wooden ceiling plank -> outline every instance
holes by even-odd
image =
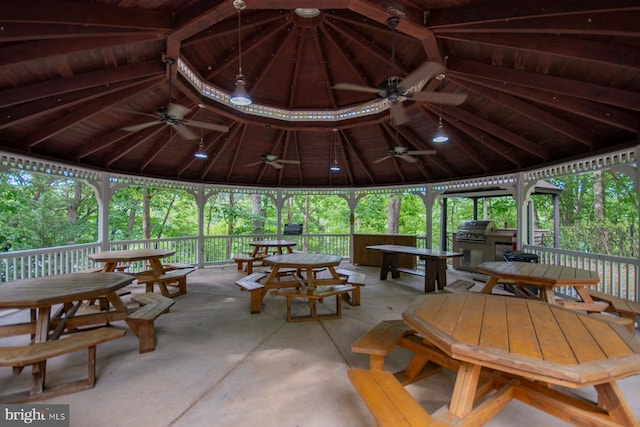
[[[289,97],[287,105],[292,108],[296,108],[295,101],[298,89],[298,85],[300,81],[301,70],[302,66],[305,42],[308,34],[308,30],[304,28],[300,28],[298,35],[298,39],[296,57],[293,67],[293,74],[291,83],[289,86]]]
[[[250,56],[254,51],[259,50],[274,37],[280,40],[276,45],[279,51],[284,47],[285,43],[292,35],[293,31],[284,31],[286,27],[291,26],[290,22],[285,21],[279,25],[272,27],[267,27],[257,35],[251,36],[246,40],[242,41],[243,50],[242,54],[246,57]],[[206,80],[211,81],[215,79],[215,76],[228,67],[231,66],[238,67],[238,52],[236,48],[223,54],[220,54],[215,66],[209,71],[205,77]],[[266,74],[262,68],[261,76]],[[232,57],[232,60],[225,60]],[[251,41],[250,45],[247,43]]]
[[[637,114],[628,112],[602,103],[598,103],[576,97],[577,93],[563,94],[539,89],[542,88],[548,88],[540,81],[540,86],[535,88],[526,86],[520,86],[516,83],[510,82],[497,82],[491,79],[487,79],[476,75],[475,77],[471,77],[477,84],[481,84],[521,98],[527,99],[565,111],[607,124],[618,128],[633,132],[637,132],[638,127]],[[571,90],[571,85],[568,85],[568,90]],[[453,75],[450,71],[449,75]]]
[[[214,156],[211,156],[207,161],[201,172],[199,178],[202,182],[211,169],[216,165],[222,154],[237,136],[240,131],[244,128],[243,124],[239,123],[231,128],[226,138],[223,139],[222,145]],[[183,168],[182,172],[187,170]],[[230,175],[233,169],[230,169]],[[229,178],[226,179],[229,181]]]
[[[475,23],[461,24],[433,29],[436,36],[441,32],[448,33],[504,33],[515,34],[519,33],[530,34],[550,34],[554,35],[561,34],[565,35],[572,34],[623,37],[637,37],[638,30],[636,22],[640,22],[640,11],[625,10],[619,11],[592,12],[566,15],[550,15],[539,17],[514,17],[504,20]]]
[[[597,141],[595,135],[586,131],[581,127],[560,118],[556,115],[539,108],[523,101],[514,96],[495,90],[484,87],[475,83],[476,79],[469,79],[466,77],[456,79],[450,76],[454,81],[472,92],[492,101],[537,123],[542,126],[552,129],[557,132],[573,139],[592,149],[597,146]]]
[[[318,64],[318,68],[324,82],[325,93],[330,101],[331,108],[336,108],[337,104],[336,103],[334,92],[331,87],[329,72],[327,64],[329,63],[328,59],[326,58],[320,43],[319,37],[314,37],[313,40],[314,49]],[[318,31],[321,32],[322,28],[318,26]]]
[[[406,16],[401,18],[396,30],[411,36],[421,41],[424,47],[426,54],[430,61],[443,63],[443,59],[436,38],[431,30],[418,22],[414,22]],[[390,11],[381,5],[373,4],[364,0],[352,0],[349,5],[349,9],[385,25],[390,17]]]
[[[103,37],[124,36],[128,37],[141,36],[149,36],[157,33],[153,30],[122,29],[120,28],[77,25],[61,24],[36,24],[26,25],[22,23],[8,23],[4,22],[2,25],[2,31],[0,34],[0,42],[4,43],[13,42],[22,42],[42,40],[63,39],[76,39],[82,37]]]
[[[472,114],[461,109],[455,109],[451,107],[446,107],[442,106],[442,111],[447,114],[465,122],[475,127],[499,138],[510,144],[534,155],[545,161],[549,160],[551,157],[549,150],[532,141],[518,135],[493,123],[483,119],[478,116]]]
[[[96,37],[85,37],[74,40],[72,44],[69,40],[60,40],[40,41],[21,43],[0,48],[0,55],[3,59],[0,69],[6,67],[13,66],[30,61],[39,60],[86,51],[93,51],[99,49],[117,46],[151,42],[164,39],[163,35],[152,35],[128,36]]]
[[[577,80],[543,74],[511,69],[504,67],[498,67],[477,62],[461,60],[454,60],[448,69],[449,75],[463,75],[471,79],[478,77],[495,81],[502,85],[514,85],[537,89],[569,96],[576,97],[626,109],[640,111],[640,93],[632,92],[615,88]]]
[[[614,65],[633,70],[640,70],[640,49],[635,49],[628,46],[619,46],[615,44],[542,34],[498,34],[476,33],[472,34],[462,33],[450,33],[443,31],[438,33],[439,38],[477,44],[481,44],[493,46],[510,48],[519,51],[531,52],[577,59],[591,62]]]
[[[199,7],[193,6],[182,11],[176,18],[177,26],[167,37],[167,55],[171,58],[178,58],[180,55],[180,47],[182,41],[238,13],[234,6],[232,1],[224,1],[215,6],[203,11]]]
[[[239,166],[237,160],[240,153],[243,148],[243,144],[246,140],[246,136],[248,127],[246,124],[239,126],[241,129],[238,139],[239,137],[238,143],[235,149],[233,155],[231,163],[230,161],[228,172],[226,178],[226,182],[231,182],[231,176],[234,170]],[[266,164],[263,166],[267,166]]]
[[[122,88],[116,91],[110,90],[105,90],[101,96],[97,95],[92,98],[85,98],[81,108],[75,108],[74,113],[67,115],[40,128],[36,131],[31,133],[20,141],[20,145],[32,148],[43,141],[48,139],[76,124],[93,116],[98,113],[131,96],[131,91]]]
[[[377,58],[383,63],[389,63],[389,69],[391,69],[391,62],[388,51],[382,49],[377,46],[370,40],[364,40],[365,36],[354,31],[353,28],[340,24],[327,22],[326,25],[332,28],[339,33],[349,41],[365,48],[370,53]],[[397,62],[396,60],[395,67],[396,71],[400,71],[402,73],[396,73],[407,75],[414,70],[408,70],[404,65]],[[346,46],[348,43],[342,43],[342,46]],[[389,37],[391,38],[391,33],[389,33]]]
[[[199,163],[207,159],[203,159],[195,157],[195,153],[199,150],[199,146],[195,146],[197,147],[191,151],[191,155],[184,165],[178,169],[177,177],[179,178],[183,176],[186,171],[191,168],[194,163]],[[228,134],[218,133],[212,136],[206,137],[203,140],[203,148],[205,152],[209,153],[216,144],[219,141],[227,136]]]
[[[99,86],[108,85],[129,80],[152,76],[160,76],[164,74],[165,68],[163,64],[158,61],[150,61],[144,63],[136,64],[80,74],[68,78],[52,79],[23,86],[8,89],[0,92],[0,108],[44,98]]]
[[[343,61],[352,71],[352,72],[361,80],[357,83],[369,86],[370,85],[377,84],[373,80],[369,74],[362,69],[353,61],[346,55],[344,51],[342,42],[336,39],[336,34],[332,32],[327,30],[326,26],[322,23],[321,27],[323,34],[327,36],[326,39],[331,45],[332,48],[339,52],[343,56]],[[340,82],[330,82],[332,85]],[[366,75],[366,78],[362,77]]]
[[[0,9],[0,22],[14,22],[31,24],[38,23],[59,23],[87,26],[98,26],[120,28],[129,28],[165,31],[171,28],[171,18],[170,14],[149,9],[135,8],[129,8],[88,3],[41,0],[29,0],[28,4],[21,0],[4,0]]]
[[[135,150],[137,148],[148,142],[153,140],[157,135],[160,135],[167,130],[162,126],[158,125],[157,127],[148,128],[138,133],[134,136],[130,134],[130,137],[115,147],[105,150],[104,158],[103,162],[110,167],[119,160]],[[162,137],[161,141],[165,139]]]
[[[614,11],[638,10],[639,6],[637,0],[594,0],[572,1],[539,0],[534,2],[505,2],[501,0],[488,0],[481,3],[467,5],[454,8],[433,9],[430,13],[428,24],[430,28],[452,27],[459,25],[481,24],[528,18],[563,16],[572,15],[578,13],[588,13],[595,14]]]
[[[451,123],[455,121],[455,127],[452,129],[448,128],[447,131],[451,130],[451,135],[455,137],[451,139],[456,146],[483,169],[487,172],[493,171],[494,167],[489,163],[485,161],[481,150],[476,150],[471,142],[467,142],[468,140],[462,136],[461,132],[472,139],[477,142],[483,147],[487,148],[508,161],[518,168],[522,168],[526,164],[525,159],[520,158],[516,151],[507,146],[489,134],[485,132],[480,131],[474,127],[460,120],[457,120],[457,117],[444,115],[447,121]]]
[[[373,186],[376,182],[363,160],[363,156],[356,147],[349,136],[344,129],[340,130],[342,138],[345,142],[345,144],[349,146],[350,151],[354,153],[356,159],[360,166],[364,171],[366,175],[369,180],[369,184]],[[350,161],[351,164],[351,158]]]
[[[130,89],[130,97],[133,92],[133,90],[146,85],[152,86],[158,83],[158,78],[149,77],[136,82],[123,82],[114,84],[107,87],[99,87],[82,90],[66,94],[64,97],[54,96],[27,103],[12,106],[0,111],[0,129],[2,129],[20,124],[30,120],[45,116],[50,113],[66,108],[70,108],[102,96],[125,89]]]

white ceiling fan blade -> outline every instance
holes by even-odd
[[[157,120],[153,122],[148,122],[135,125],[133,125],[122,128],[122,130],[130,132],[134,132],[153,126],[157,125],[162,123],[162,121],[157,121]]]
[[[418,161],[419,160],[407,154],[404,154],[398,157],[410,163],[414,163]]]
[[[408,151],[404,154],[415,155],[434,155],[438,153],[434,150],[417,150],[415,151]]]
[[[188,108],[179,104],[169,103],[166,108],[166,113],[171,116],[177,118],[182,118],[190,112],[191,110]]]
[[[380,89],[364,86],[354,84],[346,83],[338,83],[332,87],[332,89],[356,91],[369,93],[378,94],[381,92]]]
[[[270,161],[272,162],[267,162],[267,164],[277,169],[280,169],[284,168],[284,165],[279,163],[279,161]]]
[[[262,161],[257,161],[259,162],[255,162],[250,164],[245,165],[245,167],[251,167],[263,164],[265,163]]]
[[[285,163],[292,164],[300,164],[300,161],[294,160],[290,160],[278,159],[277,162],[287,164]]]
[[[400,102],[395,103],[390,103],[390,111],[395,125],[401,125],[407,123],[410,119],[403,106]]]
[[[191,140],[200,138],[199,137],[199,136],[188,128],[177,124],[178,125],[173,125],[173,129],[174,127],[176,131],[183,139]]]
[[[401,81],[400,85],[405,91],[424,80],[428,79],[435,75],[440,74],[445,72],[445,67],[439,63],[433,62],[425,62],[420,66],[412,72],[405,78]]]
[[[184,120],[182,124],[211,130],[225,133],[229,131],[229,128],[226,126],[194,120]]]
[[[375,163],[379,163],[386,160],[387,159],[392,157],[391,155],[387,155],[387,156],[381,158],[373,162],[375,165]]]
[[[420,102],[426,102],[434,104],[440,104],[456,106],[461,104],[467,99],[467,94],[452,93],[430,92],[417,92],[412,95],[410,99]]]

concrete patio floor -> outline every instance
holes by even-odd
[[[157,346],[154,352],[139,355],[137,338],[129,331],[124,338],[99,345],[97,353],[97,382],[93,389],[48,400],[43,403],[70,405],[70,424],[77,427],[148,426],[266,426],[281,427],[372,426],[372,418],[346,376],[348,367],[368,367],[368,357],[350,352],[350,344],[382,320],[400,319],[403,309],[422,292],[424,278],[404,274],[398,279],[379,281],[379,268],[354,266],[344,262],[340,267],[360,270],[367,275],[366,285],[362,290],[362,304],[356,308],[344,303],[342,319],[293,323],[286,323],[284,298],[266,295],[261,314],[249,314],[249,295],[233,283],[244,275],[232,265],[198,270],[188,276],[188,293],[177,298],[171,312],[156,319]],[[407,387],[409,391],[430,413],[447,403],[453,388],[454,374],[445,371]],[[566,424],[522,403],[513,401],[486,426],[562,426]],[[48,364],[47,384],[54,385],[86,374],[86,351],[54,358]],[[29,370],[13,377],[8,367],[0,370],[1,394],[28,388]],[[640,417],[640,375],[622,380],[619,384],[636,415]],[[411,355],[403,349],[396,349],[387,360],[386,368],[393,371],[403,368]],[[13,322],[25,312],[3,313],[0,323]],[[448,281],[470,277],[465,273],[449,270]],[[590,397],[595,395],[591,387],[579,392]],[[129,330],[124,322],[115,322],[113,326]],[[333,297],[322,305],[334,309]],[[302,302],[294,304],[296,309],[305,310],[306,306]],[[133,285],[133,292],[142,292],[144,287]],[[13,338],[0,340],[1,346]]]

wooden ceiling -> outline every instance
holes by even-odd
[[[298,187],[362,187],[428,183],[514,172],[637,145],[640,104],[640,5],[637,0],[530,1],[420,0],[246,0],[238,32],[238,12],[232,1],[190,0],[3,0],[0,15],[0,149],[111,172],[216,184]],[[395,76],[404,77],[428,60],[446,65],[445,80],[429,79],[422,90],[468,94],[459,107],[403,101],[411,121],[399,126],[391,124],[389,110],[342,120],[292,120],[255,115],[209,98],[194,80],[227,94],[233,93],[240,60],[248,91],[256,105],[293,114],[307,111],[334,112],[373,102],[374,107],[383,103],[376,94],[332,89],[337,82],[376,87],[391,76],[393,46]],[[189,126],[198,138],[187,139],[173,126],[159,122],[156,111],[168,104],[170,100],[191,110],[184,118],[229,127],[228,133]],[[415,156],[416,163],[393,157],[382,160],[396,144],[412,150],[436,150],[436,154]],[[264,153],[295,162],[280,169],[259,162]],[[433,143],[440,116],[450,141]],[[293,12],[295,8],[318,8],[321,15],[307,19]],[[400,17],[394,44],[387,22],[390,16]],[[122,129],[151,121],[159,124],[133,132]],[[191,73],[166,64],[167,57],[181,61]],[[208,159],[194,158],[201,137]],[[335,161],[342,167],[338,173],[328,169]]]

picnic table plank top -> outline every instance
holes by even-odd
[[[304,268],[331,267],[339,265],[342,259],[342,257],[335,255],[316,253],[291,253],[287,254],[277,255],[267,257],[263,259],[263,262],[268,265],[290,268]]]
[[[530,284],[553,286],[581,285],[585,286],[596,285],[600,280],[598,272],[594,271],[570,267],[555,265],[524,262],[486,262],[479,264],[476,271],[504,279],[508,279]]]
[[[366,246],[367,249],[376,250],[384,252],[398,253],[403,254],[414,255],[424,257],[432,257],[441,258],[460,257],[464,255],[458,252],[440,251],[440,250],[424,248],[419,248],[410,246],[386,244],[384,245],[376,245]]]
[[[133,276],[123,273],[110,272],[112,273],[76,273],[17,280],[4,283],[0,286],[0,308],[31,308],[100,297],[108,292],[112,292],[125,286],[133,281]]]
[[[403,312],[404,321],[434,345],[453,358],[525,377],[538,379],[543,378],[554,384],[576,387],[605,383],[631,375],[640,373],[640,344],[624,327],[607,323],[582,313],[539,301],[493,295],[469,293],[428,295],[420,297]]]
[[[123,262],[155,259],[161,258],[175,254],[175,250],[155,249],[133,249],[131,250],[122,250],[104,251],[89,255],[88,257],[94,261],[99,262]]]

